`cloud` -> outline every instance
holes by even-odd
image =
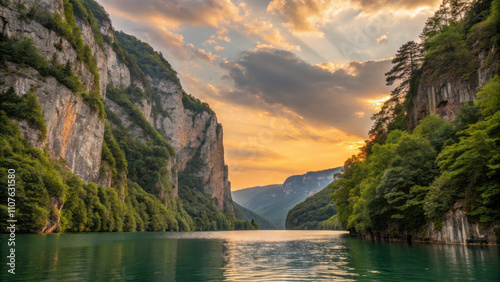
[[[360,62],[352,62],[336,68],[327,69],[307,63],[292,53],[287,51],[274,49],[258,49],[252,52],[245,52],[239,59],[222,63],[221,67],[228,72],[227,77],[234,85],[234,89],[220,94],[226,101],[237,104],[252,107],[264,108],[275,105],[281,105],[291,110],[303,118],[307,122],[318,125],[337,128],[345,132],[359,136],[365,136],[370,128],[370,115],[365,114],[361,117],[359,113],[373,113],[373,107],[366,101],[390,92],[390,90],[385,84],[384,74],[390,67],[390,60]]]
[[[272,23],[264,20],[254,18],[252,19],[246,20],[241,23],[241,27],[242,31],[249,35],[255,35],[273,45],[266,45],[269,46],[275,46],[283,49],[300,51],[300,46],[296,45],[290,44],[282,34],[279,29],[275,28]],[[262,45],[263,44],[257,44]]]
[[[410,9],[415,9],[423,7],[432,7],[437,5],[443,1],[440,0],[351,0],[352,3],[358,4],[361,8],[365,9],[374,10],[380,10],[390,8],[405,9],[409,10]]]
[[[259,148],[247,146],[243,146],[240,148],[235,148],[226,150],[228,157],[234,160],[241,161],[248,161],[249,158],[253,161],[277,160],[282,159],[287,159],[284,155],[266,148]]]
[[[387,35],[382,35],[381,37],[377,38],[377,43],[382,44],[382,43],[386,43],[388,40],[388,39]]]
[[[214,28],[218,27],[220,23],[229,20],[238,14],[238,8],[229,0],[167,0],[143,0],[139,1],[133,0],[101,0],[100,3],[105,7],[108,12],[136,22],[152,21],[170,27],[176,27],[183,25],[198,27],[202,26]]]
[[[317,22],[323,20],[326,16],[328,11],[335,1],[327,0],[274,0],[269,3],[267,10],[268,13],[278,16],[284,20],[286,25],[296,32],[318,32],[316,25]]]
[[[341,23],[345,14],[375,14],[380,11],[397,11],[401,13],[405,12],[411,15],[417,14],[422,10],[426,8],[435,8],[442,0],[349,0],[342,1],[328,0],[272,0],[267,7],[267,12],[280,18],[283,22],[283,24],[295,32],[317,34],[321,35],[327,31],[319,29],[329,23],[336,22]]]
[[[166,48],[171,53],[171,57],[181,60],[187,60],[198,59],[211,64],[215,59],[217,57],[210,52],[197,48],[192,44],[184,42],[184,37],[180,34],[174,33],[164,28],[163,29],[156,26],[150,26],[141,26],[134,29],[137,36],[150,43]]]

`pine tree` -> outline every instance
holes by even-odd
[[[391,61],[394,66],[389,72],[385,73],[386,79],[386,85],[391,86],[397,81],[401,81],[399,85],[392,91],[391,95],[395,98],[400,99],[405,97],[409,89],[411,77],[415,72],[421,65],[423,58],[421,50],[420,45],[413,41],[409,41],[399,48],[396,55]]]
[[[64,73],[67,75],[71,75],[72,74],[72,70],[71,61],[70,63],[69,59],[65,65],[64,69]]]

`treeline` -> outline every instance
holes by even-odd
[[[338,220],[337,211],[335,206],[330,197],[331,191],[330,187],[325,187],[324,189],[309,197],[303,202],[297,205],[290,210],[287,215],[285,225],[285,229],[290,230],[338,230],[343,229]]]
[[[464,103],[453,122],[448,122],[439,117],[432,115],[425,117],[411,133],[407,132],[408,124],[407,111],[421,81],[431,82],[443,77],[458,77],[464,80],[471,80],[479,67],[478,52],[487,51],[484,68],[498,74],[498,62],[500,42],[500,1],[453,1],[445,0],[433,17],[429,18],[421,35],[422,43],[409,42],[401,47],[393,60],[394,66],[386,75],[388,85],[399,83],[380,112],[373,116],[375,123],[361,152],[346,161],[343,173],[338,176],[338,180],[330,185],[340,221],[349,230],[364,233],[395,235],[421,233],[430,221],[439,229],[442,224],[444,214],[454,207],[464,209],[471,220],[480,222],[486,227],[500,220],[500,77],[495,76],[477,94],[477,100]]]

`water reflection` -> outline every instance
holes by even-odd
[[[351,281],[355,280],[414,281],[456,281],[461,280],[500,281],[499,247],[422,244],[391,243],[350,238],[343,232],[329,231],[233,231],[229,232],[155,233],[104,233],[45,235],[18,235],[16,249],[16,276],[8,275],[5,262],[0,265],[0,281],[214,281],[313,280],[328,280]],[[7,253],[6,236],[1,234],[2,243],[0,249],[2,256]]]

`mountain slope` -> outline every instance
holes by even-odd
[[[21,232],[93,231],[176,230],[211,230],[234,229],[236,222],[228,177],[228,171],[224,161],[223,132],[215,114],[208,105],[185,93],[174,70],[163,56],[146,43],[122,32],[115,32],[106,11],[94,0],[81,0],[9,1],[0,1],[0,94],[1,98],[0,113],[5,128],[0,135],[3,149],[5,144],[18,144],[0,153],[1,169],[18,168],[26,172],[18,175],[20,201],[18,218]],[[8,216],[5,203],[0,204],[2,218]],[[7,174],[1,174],[0,178],[6,181]]]
[[[387,82],[397,79],[401,93],[391,93],[392,98],[385,102],[380,112],[374,115],[375,124],[359,154],[353,156],[345,162],[345,170],[332,186],[339,219],[346,229],[364,235],[386,239],[415,240],[449,243],[467,243],[469,238],[483,237],[489,243],[500,243],[500,165],[500,76],[500,0],[482,1],[443,1],[438,10],[428,19],[421,33],[421,44],[412,44],[423,57],[416,66],[414,56],[404,56],[407,43],[398,50],[391,70],[386,74]]]
[[[332,192],[331,188],[327,186],[319,192],[311,196],[301,203],[292,208],[288,213],[286,219],[285,228],[291,230],[312,230],[335,229],[342,229],[340,225],[333,226],[327,223],[336,220],[333,217],[337,214],[336,208],[330,195]]]
[[[242,220],[246,221],[250,221],[254,220],[259,226],[260,231],[261,230],[276,230],[277,228],[269,220],[250,210],[236,203],[234,203],[235,207],[235,214],[236,218]]]
[[[278,229],[285,229],[285,222],[288,211],[308,197],[319,191],[328,185],[333,179],[334,174],[340,172],[341,168],[335,168],[326,170],[314,172],[309,172],[303,175],[297,175],[289,177],[282,185],[273,185],[254,187],[240,190],[232,192],[234,201],[239,204],[257,213],[270,220]]]

